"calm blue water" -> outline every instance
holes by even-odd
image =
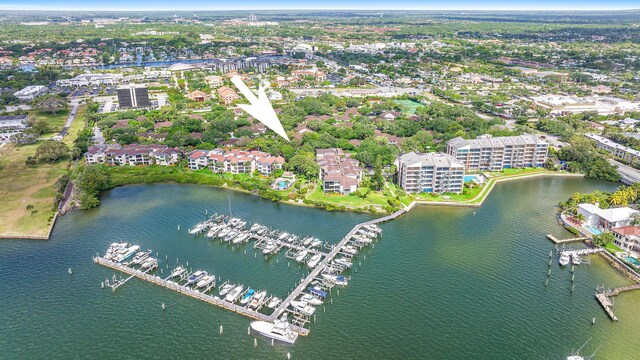
[[[257,348],[248,334],[249,319],[135,279],[114,292],[100,288],[100,282],[115,273],[92,262],[91,257],[115,241],[129,241],[158,252],[162,267],[189,260],[189,265],[282,297],[307,272],[283,260],[254,258],[252,248],[232,248],[225,244],[187,235],[185,229],[205,218],[205,211],[229,212],[229,200],[234,215],[288,231],[331,241],[339,240],[354,224],[372,217],[368,215],[343,213],[271,203],[250,195],[203,186],[169,184],[126,186],[104,194],[100,208],[70,213],[61,218],[50,241],[0,241],[0,359],[79,358],[123,359],[138,358],[217,358],[285,359],[288,351],[293,359],[335,358],[366,359],[426,358],[431,359],[563,359],[590,338],[585,354],[599,349],[598,359],[636,359],[640,341],[637,335],[637,315],[640,311],[640,292],[617,296],[615,310],[620,322],[610,322],[593,297],[596,284],[615,286],[630,283],[597,257],[575,269],[575,288],[572,294],[570,268],[560,268],[554,260],[549,285],[545,287],[549,251],[554,248],[545,235],[571,236],[555,222],[555,204],[577,191],[612,190],[615,184],[579,179],[544,178],[499,184],[481,208],[418,207],[409,214],[383,225],[383,239],[357,257],[349,286],[331,297],[334,302],[319,310],[309,337],[300,339],[293,347],[275,346],[259,340]]]

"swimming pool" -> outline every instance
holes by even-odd
[[[584,225],[584,228],[590,232],[594,235],[599,235],[603,232],[589,225]]]
[[[286,189],[288,187],[288,183],[285,181],[279,181],[277,187],[282,190],[282,189]]]
[[[625,259],[626,261],[630,263],[636,267],[640,267],[640,261],[639,261],[635,258],[628,256]]]
[[[470,182],[476,179],[477,176],[475,175],[465,175],[464,178],[464,182]]]

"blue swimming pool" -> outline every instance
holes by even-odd
[[[475,175],[465,175],[464,178],[464,182],[470,182],[476,179],[477,176]]]
[[[279,190],[280,189],[286,189],[288,185],[289,184],[285,181],[279,181],[277,186]]]
[[[628,256],[624,259],[628,262],[637,267],[640,267],[640,261],[639,261],[635,258]]]
[[[603,232],[589,225],[586,225],[583,227],[594,235],[599,235]]]

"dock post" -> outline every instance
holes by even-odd
[[[219,332],[221,336],[223,333],[223,325],[220,325]]]
[[[252,328],[248,327],[248,331],[247,332],[249,336],[250,334],[250,329]]]
[[[257,347],[257,338],[254,338],[254,347]]]
[[[593,317],[592,320],[591,324],[594,325],[596,320],[596,317]]]
[[[163,311],[167,309],[166,308],[165,303],[162,303],[162,309]]]

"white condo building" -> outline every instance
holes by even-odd
[[[400,156],[397,161],[398,177],[398,183],[406,192],[411,193],[429,192],[438,193],[460,193],[463,191],[464,175],[465,166],[452,156],[442,153],[430,153],[420,154],[413,152]]]
[[[480,136],[476,139],[465,139],[461,137],[457,137],[449,141],[447,145],[447,153],[453,156],[465,165],[467,171],[499,171],[509,168],[542,167],[546,161],[548,154],[548,143],[539,139],[532,135],[526,134],[521,136],[499,137],[492,137],[489,135]]]

